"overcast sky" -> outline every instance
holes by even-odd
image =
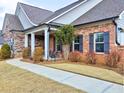
[[[54,11],[67,5],[73,2],[78,1],[76,0],[0,0],[0,29],[2,29],[3,22],[5,14],[5,13],[9,13],[14,14],[16,8],[17,2],[20,2],[32,5],[43,8]]]

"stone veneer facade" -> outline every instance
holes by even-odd
[[[78,26],[77,29],[76,33],[77,35],[81,35],[82,33],[83,37],[83,53],[85,58],[85,54],[89,51],[89,35],[90,33],[103,32],[107,32],[107,30],[110,34],[109,33],[110,37],[110,38],[109,42],[110,46],[109,52],[116,50],[121,52],[123,62],[124,60],[123,58],[124,54],[124,46],[121,47],[116,44],[115,39],[116,41],[116,36],[115,31],[116,29],[114,23],[112,21],[108,20],[109,21],[104,21],[93,23],[88,24],[86,25]],[[103,53],[104,54],[100,53],[102,54],[96,53],[97,58],[97,62],[104,63],[105,63],[105,54]]]
[[[14,34],[13,40],[14,38],[14,46],[13,44],[14,53],[15,57],[22,57],[22,51],[24,47],[24,41],[25,37],[23,32],[14,32],[13,36]]]
[[[16,31],[18,32],[13,31],[15,32],[6,31],[4,34],[3,39],[4,37],[4,42],[7,43],[9,43],[11,41],[11,37],[14,41],[14,42],[12,46],[13,46],[12,49],[13,50],[12,53],[14,52],[14,57],[22,57],[22,51],[24,47],[24,33],[22,32]]]

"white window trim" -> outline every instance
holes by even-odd
[[[104,44],[104,40],[103,42],[97,42],[95,41],[96,39],[96,34],[99,33],[103,34],[104,36],[104,33],[102,32],[96,32],[98,33],[94,33],[94,51],[96,54],[104,54],[104,52],[96,52],[96,44]]]
[[[60,49],[59,51],[57,46],[60,45],[56,42],[55,46],[55,50],[58,52],[62,52],[61,51]]]
[[[79,43],[75,42],[75,40],[73,40],[73,44],[72,49],[73,53],[75,50],[75,44],[76,44],[80,45],[80,41]],[[76,49],[76,51],[77,51],[77,50]]]

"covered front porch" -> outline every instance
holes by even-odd
[[[57,58],[55,57],[60,58],[62,58],[61,53],[61,51],[57,51],[55,36],[55,34],[54,34],[56,30],[57,29],[53,27],[43,26],[39,26],[41,27],[37,27],[28,31],[26,31],[25,36],[25,43],[24,47],[27,48],[25,47],[30,47],[31,49],[31,55],[32,57],[35,50],[35,47],[42,47],[44,51],[44,55],[43,56],[44,60],[51,60]]]

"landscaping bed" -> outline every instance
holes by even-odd
[[[76,89],[66,85],[61,84],[49,79],[35,74],[28,71],[23,70],[13,66],[7,64],[3,62],[0,62],[0,93],[87,93],[80,90]]]

